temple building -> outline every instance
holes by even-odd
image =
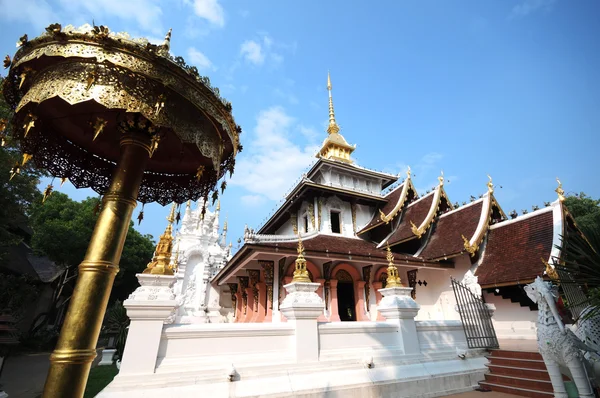
[[[417,193],[410,167],[401,181],[398,176],[370,170],[356,164],[351,158],[356,146],[349,144],[341,134],[335,117],[331,81],[328,75],[329,107],[329,123],[326,137],[317,155],[318,160],[286,197],[284,202],[257,232],[245,229],[244,244],[212,280],[212,287],[221,289],[221,305],[229,308],[233,322],[286,322],[278,307],[286,295],[283,286],[292,280],[298,235],[302,237],[310,280],[321,284],[317,292],[324,300],[325,310],[319,321],[374,321],[383,319],[376,309],[381,299],[378,289],[385,287],[387,275],[386,247],[392,250],[402,283],[413,288],[412,296],[421,307],[416,320],[460,320],[450,278],[469,282],[474,273],[476,289],[483,289],[483,299],[496,307],[495,324],[499,337],[535,339],[536,306],[528,300],[521,287],[546,271],[544,262],[551,263],[560,256],[560,236],[565,233],[565,221],[568,216],[561,199],[523,216],[507,216],[494,196],[494,185],[490,176],[480,197],[460,206],[451,202],[444,188],[444,176],[440,174],[438,186],[430,192]]]

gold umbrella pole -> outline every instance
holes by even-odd
[[[82,397],[84,392],[92,361],[96,356],[96,346],[109,297],[122,252],[146,163],[150,155],[151,141],[146,134],[124,134],[120,140],[121,152],[110,186],[103,198],[103,204],[84,260],[79,267],[79,276],[56,348],[50,357],[51,364],[44,389],[43,397],[53,398]]]

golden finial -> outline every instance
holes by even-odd
[[[53,185],[51,184],[49,184],[45,189],[43,192],[42,205],[46,201],[53,191]]]
[[[488,174],[487,176],[489,180],[486,185],[487,185],[489,194],[490,193],[493,193],[494,189],[494,186],[492,182],[492,177]]]
[[[558,177],[556,179],[558,186],[555,191],[558,195],[558,198],[560,202],[563,202],[565,199],[564,194],[565,192],[562,187],[562,184]]]
[[[421,230],[420,232],[418,228],[415,224],[414,224],[412,220],[410,220],[411,228],[412,233],[418,237],[419,238],[421,238],[422,234]]]
[[[407,170],[406,175],[407,173],[407,179],[410,179],[411,177],[411,170],[410,166],[407,166]]]
[[[306,261],[304,257],[304,248],[300,234],[298,234],[298,244],[297,251],[298,255],[295,264],[295,270],[293,276],[292,283],[296,282],[311,283],[310,277],[306,268]]]
[[[216,210],[216,211],[220,211],[221,206],[220,205],[220,198],[217,203]]]
[[[327,88],[329,93],[329,125],[327,131],[329,134],[333,134],[338,133],[340,129],[336,122],[335,118],[333,102],[332,97],[332,87],[331,83],[330,74],[328,70]]]
[[[62,177],[60,180],[60,187],[62,187],[64,183],[68,180],[68,177]]]
[[[191,208],[191,200],[188,200],[186,204],[186,206],[187,208]]]
[[[438,178],[439,184],[439,186],[443,186],[444,182],[444,174],[442,169],[441,174]]]
[[[35,121],[37,120],[37,116],[36,116],[30,112],[26,116],[23,127],[25,129],[24,136],[26,138],[30,131],[35,125]]]
[[[200,181],[200,180],[202,177],[203,173],[205,169],[205,167],[201,165],[202,166],[199,166],[196,172],[195,178],[196,176],[196,181]]]
[[[387,272],[388,276],[386,282],[386,288],[402,287],[401,280],[398,274],[398,270],[394,263],[394,256],[390,249],[389,242],[387,242],[386,257],[388,264]]]
[[[172,224],[175,219],[175,210],[176,206],[174,202],[167,218],[168,224],[164,232],[160,237],[152,260],[147,266],[143,273],[157,274],[162,275],[173,275],[173,271],[171,267],[172,241],[173,241],[172,232]]]

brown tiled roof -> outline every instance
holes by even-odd
[[[390,213],[394,208],[398,202],[402,192],[405,183],[402,183],[394,190],[384,197],[388,201],[379,209],[386,215]],[[375,214],[370,222],[357,233],[359,235],[376,226],[384,223],[380,218],[379,210],[376,210]]]
[[[403,210],[402,219],[395,231],[388,239],[390,245],[407,240],[411,238],[416,238],[412,231],[411,221],[418,227],[423,222],[431,207],[435,193],[432,193],[417,200]]]
[[[509,222],[504,225],[499,223],[497,228],[490,229],[482,263],[477,269],[476,274],[480,285],[491,285],[530,280],[543,274],[545,267],[541,260],[543,257],[546,261],[549,259],[553,243],[553,211],[545,211],[538,215],[527,217],[520,221]]]
[[[306,252],[326,252],[332,254],[353,255],[378,258],[386,258],[386,251],[383,249],[377,249],[375,244],[361,239],[321,234],[307,240],[303,240],[303,244]],[[297,242],[266,242],[262,243],[254,243],[253,245],[264,247],[272,247],[292,249],[297,249]],[[421,262],[422,258],[416,258],[411,255],[407,255],[394,253],[395,260],[408,260],[414,262]]]
[[[479,200],[478,202],[459,209],[439,218],[424,250],[420,253],[420,257],[428,259],[436,259],[461,253],[464,249],[464,242],[461,235],[463,235],[469,240],[475,232],[481,216],[482,211],[483,201]]]

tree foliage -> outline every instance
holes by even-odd
[[[600,200],[592,199],[583,192],[577,195],[567,197],[564,203],[581,231],[571,230],[563,240],[562,264],[557,266],[561,285],[574,285],[583,287],[587,297],[584,302],[570,304],[574,306],[581,305],[587,305],[592,309],[586,312],[585,319],[600,313]]]
[[[593,199],[583,192],[582,193],[566,197],[564,203],[580,229],[587,235],[588,233],[592,233],[592,231],[597,230],[600,225],[600,199]]]
[[[88,198],[80,202],[76,202],[63,193],[54,192],[44,204],[36,203],[32,212],[31,225],[34,232],[32,239],[32,246],[38,254],[46,255],[53,261],[66,267],[77,266],[83,259],[90,241],[97,218],[97,212],[100,202],[99,198]],[[154,243],[151,235],[143,235],[133,228],[133,222],[131,222],[120,262],[120,270],[116,277],[111,299],[124,299],[137,287],[137,280],[135,274],[143,271],[152,256],[154,248]]]
[[[14,165],[22,161],[22,154],[20,150],[18,141],[11,139],[11,131],[12,127],[10,123],[13,113],[11,108],[6,104],[2,91],[4,78],[0,77],[0,119],[6,119],[8,123],[5,132],[7,136],[6,145],[0,148],[0,261],[5,261],[7,248],[18,244],[23,237],[17,231],[27,224],[26,216],[30,214],[32,204],[41,198],[41,194],[37,188],[40,176],[44,174],[35,168],[32,161],[28,162],[14,178],[10,181],[10,172]]]

